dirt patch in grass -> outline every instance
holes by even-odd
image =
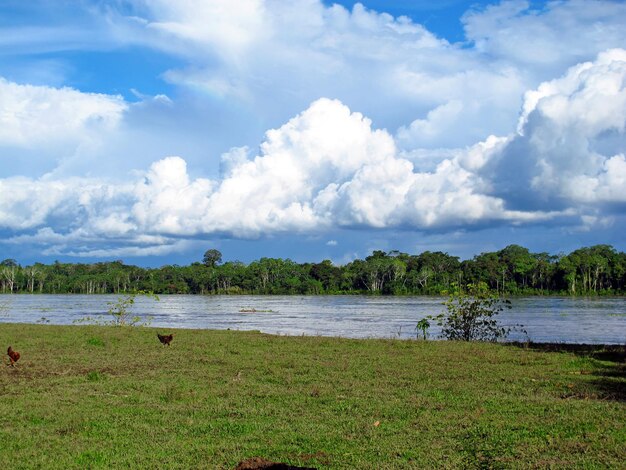
[[[318,470],[314,467],[309,467],[293,466],[285,463],[275,462],[259,457],[254,457],[245,460],[239,463],[235,469],[236,470]]]

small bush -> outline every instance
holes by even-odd
[[[153,299],[159,302],[159,297],[155,294],[151,292],[138,291],[118,297],[116,301],[106,302],[109,307],[107,314],[112,317],[112,320],[105,320],[101,317],[93,317],[89,316],[74,320],[73,323],[78,324],[85,323],[99,325],[124,326],[150,326],[153,317],[148,317],[144,319],[138,315],[132,316],[131,311],[137,295],[145,296]]]
[[[130,312],[138,294],[150,297],[158,301],[159,297],[152,293],[141,292],[137,293],[133,293],[118,297],[118,299],[114,302],[108,302],[109,307],[108,314],[114,318],[110,323],[115,326],[145,326],[149,325],[150,321],[142,321],[141,316],[131,316]]]
[[[428,330],[431,326],[429,321],[428,318],[422,318],[422,319],[418,321],[416,327],[416,331],[421,331],[423,335],[423,339],[426,340],[427,338],[427,334]],[[418,332],[417,337],[419,337],[419,333]]]
[[[447,311],[436,316],[430,316],[442,329],[441,333],[443,337],[449,340],[474,341],[489,341],[494,342],[507,337],[512,329],[501,326],[495,317],[505,309],[511,309],[510,301],[499,297],[489,289],[487,285],[483,282],[476,284],[469,284],[466,291],[456,287],[445,304]]]

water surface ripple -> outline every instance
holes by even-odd
[[[216,296],[162,295],[158,301],[145,297],[137,297],[132,313],[143,317],[152,316],[151,325],[164,328],[184,328],[258,330],[270,334],[336,336],[356,338],[407,338],[416,337],[415,324],[424,316],[442,312],[444,299],[439,297],[304,296]],[[626,344],[626,301],[622,298],[529,297],[512,299],[513,309],[498,316],[503,325],[523,324],[531,341],[547,342]],[[0,295],[0,322],[68,324],[85,317],[96,317],[102,315],[105,320],[109,302],[114,302],[118,297],[114,295]],[[526,340],[526,335],[513,333],[510,340]],[[437,337],[438,328],[432,327],[430,336]]]

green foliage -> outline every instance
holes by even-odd
[[[427,338],[427,332],[431,325],[428,318],[423,318],[417,322],[416,329],[417,330],[421,331],[423,335],[423,339],[426,340]]]
[[[109,307],[107,314],[113,318],[110,320],[104,320],[101,318],[88,316],[73,321],[74,324],[90,324],[104,326],[114,326],[118,327],[129,326],[149,326],[151,322],[151,318],[143,318],[137,315],[132,315],[131,312],[137,295],[145,296],[159,302],[159,297],[155,294],[151,292],[136,292],[117,297],[116,301],[106,302]]]
[[[108,314],[113,317],[112,324],[115,326],[124,326],[128,324],[133,324],[141,320],[137,316],[133,317],[130,317],[130,310],[134,304],[135,298],[135,294],[129,294],[124,296],[118,297],[116,301],[106,303],[109,305]]]
[[[204,253],[203,260],[204,265],[214,268],[217,265],[222,261],[222,254],[219,250],[213,249],[209,249]]]
[[[500,325],[495,316],[502,312],[505,308],[511,309],[510,301],[502,299],[492,292],[484,282],[478,284],[468,284],[466,292],[454,285],[454,290],[445,304],[447,312],[430,318],[436,320],[438,325],[442,327],[441,335],[448,340],[475,341],[490,341],[494,342],[507,337],[511,328],[505,328]]]
[[[133,293],[118,297],[116,301],[112,302],[108,302],[109,307],[108,314],[114,317],[110,324],[114,326],[149,326],[150,320],[144,320],[138,316],[131,316],[131,309],[135,302],[135,299],[138,294],[144,296],[152,298],[158,302],[159,298],[156,294],[148,292],[141,292],[137,293]]]
[[[143,268],[114,261],[88,264],[56,263],[47,266],[39,263],[22,267],[12,258],[0,263],[0,293],[65,293],[126,295],[133,292],[146,291],[162,294],[280,294],[307,295],[330,294],[405,295],[440,295],[449,292],[453,283],[460,285],[486,283],[490,289],[504,295],[533,295],[556,294],[585,295],[618,295],[626,292],[626,253],[616,251],[612,246],[600,245],[578,249],[569,254],[553,255],[546,253],[534,253],[518,245],[510,245],[497,252],[482,253],[469,260],[462,261],[446,253],[426,251],[416,256],[396,251],[375,251],[364,259],[357,259],[342,266],[335,265],[329,260],[313,263],[297,263],[289,259],[263,257],[248,264],[237,261],[222,262],[222,254],[214,249],[206,251],[202,262],[195,262],[188,266],[166,265],[159,268]]]

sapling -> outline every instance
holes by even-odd
[[[422,332],[423,338],[425,341],[427,338],[427,332],[431,325],[427,318],[424,318],[419,321],[418,321],[416,326],[416,330],[420,330]],[[416,339],[420,338],[419,337],[419,333],[416,334]]]

